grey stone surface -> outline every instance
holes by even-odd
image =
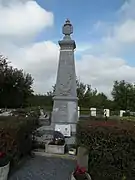
[[[49,143],[47,143],[45,147],[45,152],[47,153],[60,154],[65,154],[65,144],[60,146],[61,145],[49,145]]]
[[[76,163],[74,160],[71,160],[59,158],[44,157],[36,156],[35,158],[28,160],[24,166],[10,177],[9,180],[66,180],[71,179],[71,174],[75,167]]]
[[[74,33],[73,32],[73,27],[70,22],[71,21],[67,20],[64,25],[63,28],[63,32],[64,36],[63,40],[59,41],[60,49],[59,62],[57,76],[56,84],[56,88],[54,96],[54,102],[52,114],[52,123],[53,125],[58,124],[76,124],[78,119],[78,101],[76,89],[77,89],[76,82],[75,64],[74,59],[74,49],[76,48],[75,41],[71,39],[70,34]]]
[[[77,164],[81,167],[85,167],[88,171],[88,166],[89,154],[87,149],[83,147],[79,147],[78,149],[77,158]]]
[[[76,141],[75,136],[71,136],[70,138],[65,138],[65,141],[67,145],[70,145],[75,144],[75,139]]]
[[[53,137],[53,133],[54,133],[53,129],[50,128],[50,126],[45,126],[41,127],[38,129],[39,135],[35,137],[37,141],[42,142],[48,142],[49,139],[50,141]],[[75,133],[74,135],[73,132],[71,137],[66,137],[65,140],[67,145],[74,144],[75,144]]]

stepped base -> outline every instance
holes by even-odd
[[[50,145],[48,142],[45,146],[45,151],[46,153],[59,154],[65,154],[66,146],[66,144],[62,145]]]
[[[76,155],[62,154],[64,155],[59,154],[47,153],[45,151],[41,150],[34,150],[33,153],[38,156],[52,157],[57,158],[68,159],[73,160],[77,160],[77,156]]]
[[[41,136],[36,138],[38,142],[42,142],[47,143],[50,141],[51,141],[51,140],[53,137],[54,130],[52,129],[54,129],[53,126],[43,126],[37,129],[39,133]],[[70,145],[75,144],[75,133],[72,132],[72,136],[70,137],[65,137],[65,141],[67,145]]]

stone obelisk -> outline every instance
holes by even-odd
[[[76,125],[78,118],[78,101],[76,89],[77,89],[76,80],[75,66],[74,57],[74,51],[76,47],[75,41],[71,39],[71,36],[70,36],[73,32],[73,27],[69,20],[66,20],[65,24],[63,26],[63,32],[64,36],[63,39],[58,42],[60,47],[59,63],[58,68],[57,74],[56,87],[54,96],[53,100],[54,100],[52,115],[52,124],[62,124],[62,125],[66,124],[71,125],[71,129],[72,133],[76,133]]]

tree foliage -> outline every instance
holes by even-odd
[[[34,95],[33,92],[32,88],[33,80],[30,74],[26,73],[21,69],[13,68],[10,64],[8,60],[2,56],[0,56],[0,108],[6,107],[9,108],[25,107],[29,105],[34,106],[45,106],[50,108],[51,110],[53,103],[53,98],[55,91],[56,85],[53,86],[51,91],[50,91],[43,95],[38,94]],[[114,81],[113,89],[112,90],[111,94],[113,99],[111,100],[103,93],[102,92],[98,92],[97,89],[93,89],[90,84],[86,84],[77,79],[76,81],[77,85],[77,89],[78,103],[79,106],[85,108],[89,108],[93,107],[101,109],[104,108],[108,108],[114,110],[126,110],[135,111],[135,85],[132,84],[124,80],[118,81]]]
[[[86,108],[95,107],[97,108],[106,107],[108,102],[107,96],[103,93],[98,93],[97,89],[92,89],[91,85],[87,84],[85,84],[77,79],[77,95],[79,99],[78,104],[81,107],[88,107]]]
[[[9,61],[5,58],[2,56],[0,56],[0,107],[14,108],[26,106],[27,104],[27,99],[31,96],[33,92],[32,88],[33,80],[30,74],[26,73],[24,73],[22,69],[13,68],[13,67],[9,65]]]
[[[107,108],[109,106],[110,100],[109,101],[107,97],[104,93],[100,93],[95,89],[91,89],[93,88],[89,85],[82,82],[77,79],[77,94],[79,101],[78,99],[78,104],[80,107],[87,108],[94,107],[98,108],[105,107]],[[36,95],[32,97],[31,101],[31,105],[37,106],[35,105],[41,106],[52,107],[53,103],[53,101],[52,99],[54,95],[56,85],[55,84],[52,88],[52,91],[47,92],[45,95]]]
[[[135,85],[134,85],[131,83],[127,82],[124,80],[120,81],[115,81],[113,86],[112,95],[114,102],[116,108],[119,109],[128,110],[135,111]]]
[[[135,179],[134,172],[135,163],[134,159],[135,153],[134,154],[135,142],[135,122],[133,121],[120,121],[114,120],[102,121],[98,119],[96,121],[94,118],[89,121],[79,121],[77,125],[76,140],[77,145],[80,146],[86,147],[88,149],[89,155],[88,170],[92,177],[92,179],[99,180],[124,180],[124,175],[126,180],[133,180]]]
[[[135,86],[132,84],[123,80],[121,81],[114,81],[114,83],[111,94],[113,99],[109,99],[104,93],[100,92],[97,91],[97,89],[93,89],[90,84],[86,84],[82,82],[77,79],[77,95],[79,99],[78,102],[78,104],[80,107],[87,108],[93,107],[101,109],[103,108],[107,108],[113,110],[126,110],[135,111]],[[36,104],[36,100],[38,103],[38,105],[41,104],[45,106],[50,106],[51,108],[53,103],[52,99],[55,90],[55,86],[53,86],[52,91],[46,92],[48,93],[42,96],[40,95],[36,95],[35,100],[35,106]],[[36,99],[37,97],[37,101]]]

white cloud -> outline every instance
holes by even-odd
[[[53,81],[55,74],[56,70],[55,70],[57,55],[58,54],[57,45],[49,41],[45,42],[34,43],[33,40],[41,31],[47,29],[45,28],[53,26],[53,21],[54,17],[52,12],[47,11],[39,6],[36,1],[30,0],[13,0],[9,1],[4,0],[0,0],[0,22],[1,26],[0,31],[0,53],[8,57],[9,59],[15,67],[22,68],[26,71],[31,73],[35,80],[34,87],[37,92],[43,92],[48,90],[52,85],[52,83],[48,81]]]
[[[118,17],[119,17],[117,22],[113,23],[108,29],[108,32],[106,36],[102,38],[101,45],[102,43],[102,48],[104,51],[108,51],[108,53],[113,54],[111,53],[116,54],[114,53],[120,54],[123,50],[123,52],[126,51],[127,46],[135,46],[135,1],[133,0],[127,0],[122,6],[118,12],[117,11]]]
[[[21,39],[33,37],[45,28],[53,25],[53,14],[41,8],[36,2],[37,1],[16,1],[10,0],[12,1],[9,1],[8,5],[3,5],[1,2],[0,7],[0,22],[1,26],[0,31],[0,37],[2,37],[2,39],[13,40],[15,40],[15,38],[18,42],[18,38]]]
[[[86,55],[88,56],[83,56],[81,60],[76,62],[77,70],[77,74],[83,82],[88,83],[92,85],[92,87],[96,87],[100,92],[104,92],[108,95],[110,96],[111,91],[114,80],[123,80],[123,79],[129,82],[134,82],[135,72],[135,67],[133,67],[129,66],[125,60],[121,58],[114,57],[110,57],[105,55],[104,56],[100,56]]]
[[[123,22],[121,22],[113,26],[112,27],[111,31],[110,32],[107,36],[103,37],[102,42],[104,46],[104,50],[105,49],[107,48],[108,52],[114,52],[112,53],[118,52],[122,52],[120,51],[125,49],[127,45],[135,45],[135,19],[128,19]]]
[[[118,14],[120,17],[120,18],[125,20],[126,19],[130,19],[130,18],[134,19],[135,17],[135,10],[134,12],[135,5],[135,1],[133,0],[126,0],[125,2],[121,7],[118,12]]]
[[[25,71],[30,73],[34,79],[34,88],[35,92],[40,93],[45,93],[52,88],[52,85],[54,85],[56,77],[56,74],[58,62],[58,46],[52,42],[50,41],[44,41],[42,42],[32,43],[22,48],[15,46],[10,44],[9,46],[5,45],[5,53],[3,54],[8,54],[9,60],[13,63],[11,64],[15,67],[23,68]]]
[[[46,91],[50,90],[56,79],[56,74],[58,63],[58,58],[59,50],[58,46],[54,43],[50,41],[33,42],[32,40],[43,30],[53,25],[53,14],[40,7],[35,1],[29,0],[12,0],[10,1],[0,0],[0,22],[1,26],[0,31],[0,50],[2,54],[9,57],[15,67],[23,68],[27,72],[31,73],[35,80],[34,85],[35,92],[41,93],[45,93]],[[119,12],[120,20],[113,25],[109,26],[108,31],[101,41],[96,47],[91,44],[82,44],[77,48],[81,53],[87,51],[85,50],[90,49],[89,53],[83,53],[81,59],[78,61],[76,61],[76,66],[77,74],[80,79],[86,83],[92,84],[93,87],[108,94],[109,94],[114,80],[119,80],[124,79],[133,83],[135,75],[135,67],[131,67],[126,61],[126,60],[120,57],[119,51],[124,49],[125,45],[129,44],[133,44],[135,41],[135,20],[133,15],[135,6],[134,0],[131,0],[127,4],[123,5]],[[104,23],[101,22],[96,26],[95,25],[96,30],[100,27],[101,23],[103,27]],[[92,45],[96,50],[93,54],[92,50]],[[126,15],[124,16],[120,17],[122,13]]]
[[[116,41],[123,43],[135,43],[135,32],[134,34],[135,30],[135,19],[130,19],[123,23],[119,26],[115,28],[115,34],[114,38],[116,38]]]
[[[77,67],[78,73],[84,82],[92,84],[93,87],[97,87],[98,91],[102,91],[109,95],[112,88],[113,82],[115,80],[121,80],[125,79],[126,81],[133,82],[135,81],[134,76],[135,78],[135,67],[131,67],[126,59],[121,58],[121,55],[124,51],[124,53],[129,49],[135,47],[135,10],[134,12],[135,6],[135,2],[134,0],[130,0],[125,2],[117,13],[119,18],[117,22],[113,23],[110,22],[108,23],[98,21],[94,26],[95,31],[100,31],[100,29],[104,30],[103,34],[107,33],[101,39],[101,41],[95,45],[93,45],[89,51],[89,54],[87,51],[87,56],[83,56],[81,61],[77,62]]]
[[[47,42],[36,43],[24,49],[25,61],[27,61],[23,64],[25,64],[24,70],[25,69],[29,72],[35,77],[34,86],[36,92],[41,93],[39,92],[45,93],[47,90],[51,89],[55,82],[54,81],[56,78],[56,73],[58,61],[58,46],[50,41],[45,41]],[[22,60],[23,62],[23,57]]]

